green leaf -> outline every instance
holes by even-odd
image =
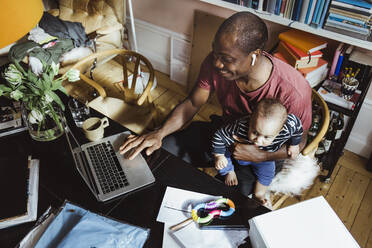
[[[28,73],[27,78],[28,78],[30,82],[35,83],[37,83],[35,82],[39,79],[38,78],[31,70],[32,69],[28,69]]]
[[[27,74],[21,65],[16,61],[15,60],[14,64],[21,73],[22,73],[26,78]]]
[[[57,95],[52,91],[47,91],[46,94],[47,94],[60,106],[63,111],[65,110],[64,104],[63,104],[58,95]]]
[[[50,89],[52,84],[50,79],[47,74],[44,73],[42,76],[42,82],[44,86],[45,91],[46,90],[49,90]]]
[[[45,88],[43,84],[41,79],[39,78],[38,78],[35,83],[36,87],[39,88],[39,89],[44,91],[45,89]]]
[[[52,84],[51,90],[56,90],[60,89],[61,86],[62,88],[62,82],[58,80],[55,80]]]
[[[2,84],[0,84],[0,96],[3,92],[4,93],[12,91],[12,89],[11,88],[6,86]]]

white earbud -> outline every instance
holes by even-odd
[[[256,54],[254,54],[253,53],[252,58],[251,66],[254,66],[256,59]]]

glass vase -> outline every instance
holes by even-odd
[[[50,141],[56,139],[64,134],[64,117],[63,112],[59,106],[55,104],[50,103],[46,103],[40,110],[35,109],[31,110],[28,108],[26,103],[22,103],[22,118],[25,124],[28,129],[31,138],[37,141]]]

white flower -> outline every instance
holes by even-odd
[[[14,64],[10,64],[8,68],[5,71],[4,76],[7,81],[14,86],[15,86],[19,85],[22,81],[23,77],[22,73],[18,70]]]
[[[38,110],[33,109],[29,114],[28,118],[30,123],[32,124],[36,124],[42,121],[43,120],[43,116],[41,112]]]
[[[53,98],[48,94],[45,94],[45,101],[49,103],[53,102]]]
[[[59,63],[57,64],[54,63],[54,60],[51,65],[51,70],[52,68],[53,74],[54,76],[58,74],[59,68]]]
[[[80,80],[80,74],[79,70],[75,69],[71,69],[65,74],[68,80],[68,81],[73,82]]]
[[[10,97],[17,101],[21,99],[23,97],[23,93],[17,89],[15,90],[10,93]]]

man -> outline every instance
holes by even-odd
[[[306,142],[306,135],[311,123],[311,88],[301,74],[293,68],[268,54],[262,50],[267,40],[268,34],[265,23],[258,17],[248,12],[239,12],[226,19],[217,31],[212,45],[213,51],[206,58],[202,64],[196,86],[188,97],[174,109],[161,128],[150,133],[140,136],[130,135],[121,148],[121,153],[125,153],[134,148],[128,159],[134,158],[141,150],[146,149],[146,154],[149,155],[161,146],[172,153],[197,166],[212,162],[212,157],[210,153],[210,143],[213,132],[224,123],[251,113],[255,106],[261,99],[270,97],[279,99],[287,109],[289,114],[293,114],[300,118],[303,125],[304,133],[300,146],[301,150]],[[288,158],[287,147],[283,146],[277,152],[266,152],[253,145],[236,142],[232,153],[233,159],[257,162],[272,160],[278,160]],[[185,126],[207,101],[213,91],[215,92],[223,110],[223,116],[221,121],[212,118],[212,122],[194,122],[183,130],[176,132]],[[238,186],[243,194],[249,195],[256,180],[250,168],[236,168],[236,172],[239,182]]]

